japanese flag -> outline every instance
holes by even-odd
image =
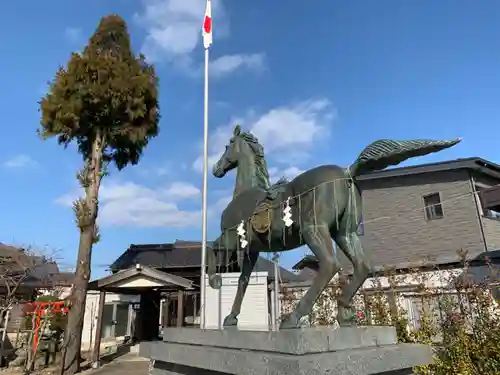
[[[212,23],[211,4],[211,0],[207,0],[205,13],[203,23],[203,28],[202,32],[204,48],[207,49],[211,46],[213,40],[212,35]]]

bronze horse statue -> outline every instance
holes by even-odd
[[[280,180],[277,184],[271,185],[262,146],[254,135],[248,132],[242,132],[240,127],[236,126],[224,153],[213,168],[213,175],[218,178],[224,177],[228,171],[237,168],[236,183],[232,200],[222,214],[221,221],[222,234],[208,252],[208,274],[210,287],[218,289],[221,285],[221,276],[216,274],[215,254],[218,250],[230,252],[240,251],[244,252],[237,293],[230,313],[224,320],[224,327],[236,326],[250,276],[261,252],[274,252],[291,250],[306,244],[319,261],[319,270],[312,284],[292,313],[282,319],[280,329],[299,327],[301,318],[310,313],[316,300],[340,269],[340,264],[332,242],[332,238],[354,267],[353,279],[344,286],[337,300],[338,311],[337,320],[341,326],[350,324],[351,304],[353,298],[372,271],[357,233],[362,213],[361,192],[355,178],[362,173],[381,170],[392,165],[396,165],[410,158],[436,152],[455,145],[460,139],[449,141],[419,140],[405,141],[379,140],[366,147],[355,162],[347,168],[331,165],[324,165],[309,170],[297,176],[291,181]],[[291,223],[286,223],[283,217],[283,211],[288,205],[291,210]],[[241,229],[245,230],[243,243],[240,233]]]

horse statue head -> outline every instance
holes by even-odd
[[[234,197],[243,191],[252,187],[260,187],[266,189],[270,187],[269,175],[265,159],[263,146],[259,143],[257,138],[251,132],[243,132],[240,126],[236,125],[233,131],[233,134],[221,157],[213,167],[213,175],[218,178],[222,178],[230,171],[236,168],[238,169]]]

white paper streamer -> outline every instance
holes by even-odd
[[[241,248],[245,248],[248,244],[248,242],[246,239],[246,232],[244,228],[244,222],[243,219],[239,225],[238,225],[237,229],[237,233],[240,238],[240,244]]]
[[[284,210],[283,211],[284,216],[283,216],[282,220],[284,221],[286,227],[290,227],[293,223],[291,209],[289,202],[290,201],[290,197],[289,197],[286,202],[286,205]]]

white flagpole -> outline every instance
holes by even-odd
[[[200,326],[201,330],[205,328],[206,298],[206,264],[207,242],[207,190],[208,168],[208,72],[209,52],[209,48],[205,48],[204,85],[204,143],[203,166],[203,177],[202,200],[202,236],[201,282],[200,286],[201,302]]]

